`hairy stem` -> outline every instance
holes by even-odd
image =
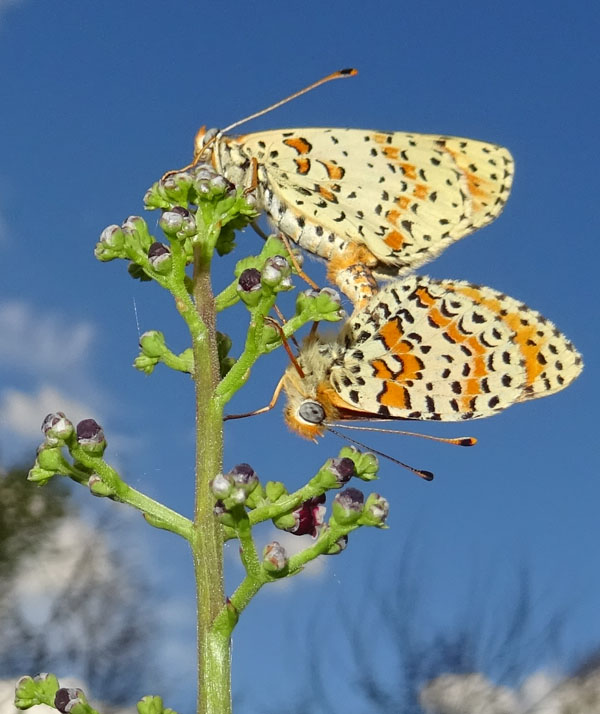
[[[198,247],[195,254],[194,273],[194,297],[197,313],[205,328],[193,335],[196,395],[196,475],[194,532],[192,544],[197,593],[198,687],[198,714],[230,714],[231,708],[230,641],[220,628],[214,629],[215,620],[224,605],[223,554],[223,536],[221,527],[213,515],[214,498],[210,494],[209,483],[222,468],[223,437],[222,432],[222,409],[213,395],[219,379],[219,368],[216,337],[214,300],[210,280],[210,256]]]

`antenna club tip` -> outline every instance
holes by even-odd
[[[429,482],[433,480],[434,476],[433,472],[432,472],[425,470],[420,469],[416,471],[420,477]]]
[[[476,444],[477,444],[477,438],[473,437],[465,437],[460,439],[459,438],[458,444],[462,446],[472,446]]]
[[[354,68],[344,68],[346,69],[339,70],[338,74],[341,76],[354,76],[358,74],[358,70]]]

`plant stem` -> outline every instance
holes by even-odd
[[[197,594],[198,691],[197,714],[231,714],[231,702],[230,639],[221,630],[212,627],[224,604],[223,553],[223,531],[213,514],[214,499],[210,493],[209,482],[222,468],[223,435],[222,430],[222,408],[213,395],[219,380],[219,367],[217,349],[214,300],[210,278],[210,256],[199,247],[196,251],[194,266],[194,298],[197,313],[205,328],[193,335],[196,395],[196,477],[194,531],[192,545]]]

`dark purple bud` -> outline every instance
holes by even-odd
[[[339,484],[343,484],[347,482],[356,475],[355,463],[349,457],[343,457],[341,458],[332,458],[329,466],[330,470],[334,475]]]
[[[171,252],[169,247],[159,242],[154,242],[150,247],[148,251],[148,256],[151,266],[158,272],[164,273],[170,270],[172,263]]]
[[[151,261],[156,258],[166,255],[170,255],[171,251],[170,251],[169,247],[162,243],[158,242],[154,242],[150,247],[148,251],[148,256]]]
[[[104,434],[102,428],[95,420],[90,418],[91,419],[85,419],[78,423],[77,428],[77,437],[78,441],[91,441],[98,444],[104,440]]]
[[[192,215],[189,210],[184,207],[180,206],[174,206],[174,207],[170,209],[170,212],[178,214],[182,217],[185,218],[191,217]]]
[[[254,489],[258,482],[258,477],[252,467],[246,463],[242,463],[235,466],[229,473],[232,478],[235,485],[244,489],[248,494]]]
[[[364,496],[362,492],[355,488],[349,488],[336,495],[332,504],[332,512],[336,522],[340,524],[349,525],[357,521],[362,514],[364,502]]]
[[[101,455],[106,447],[106,439],[102,428],[94,419],[87,419],[80,422],[77,426],[77,440],[80,446],[92,455]]]
[[[57,710],[63,714],[68,714],[75,705],[82,702],[85,702],[85,697],[83,691],[78,688],[61,688],[57,690],[54,701],[54,705]]]
[[[248,293],[260,290],[261,284],[261,273],[255,268],[250,268],[243,271],[239,277],[238,282],[238,289],[243,292]]]

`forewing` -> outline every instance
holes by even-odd
[[[509,152],[503,147],[469,139],[399,132],[387,133],[353,129],[305,128],[279,130],[247,135],[238,139],[246,155],[257,159],[264,179],[280,204],[292,211],[301,223],[316,226],[345,240],[364,245],[385,265],[394,266],[395,272],[408,271],[433,258],[451,243],[490,222],[500,213],[509,194],[513,176],[513,162]],[[276,222],[280,216],[271,216]]]
[[[367,306],[349,319],[338,339],[341,356],[329,375],[332,387],[349,408],[373,415],[429,420],[455,421],[489,416],[516,402],[551,394],[562,389],[575,379],[582,369],[582,359],[573,346],[548,320],[522,303],[491,289],[457,281],[435,280],[422,276],[414,276],[389,284],[376,295]]]

